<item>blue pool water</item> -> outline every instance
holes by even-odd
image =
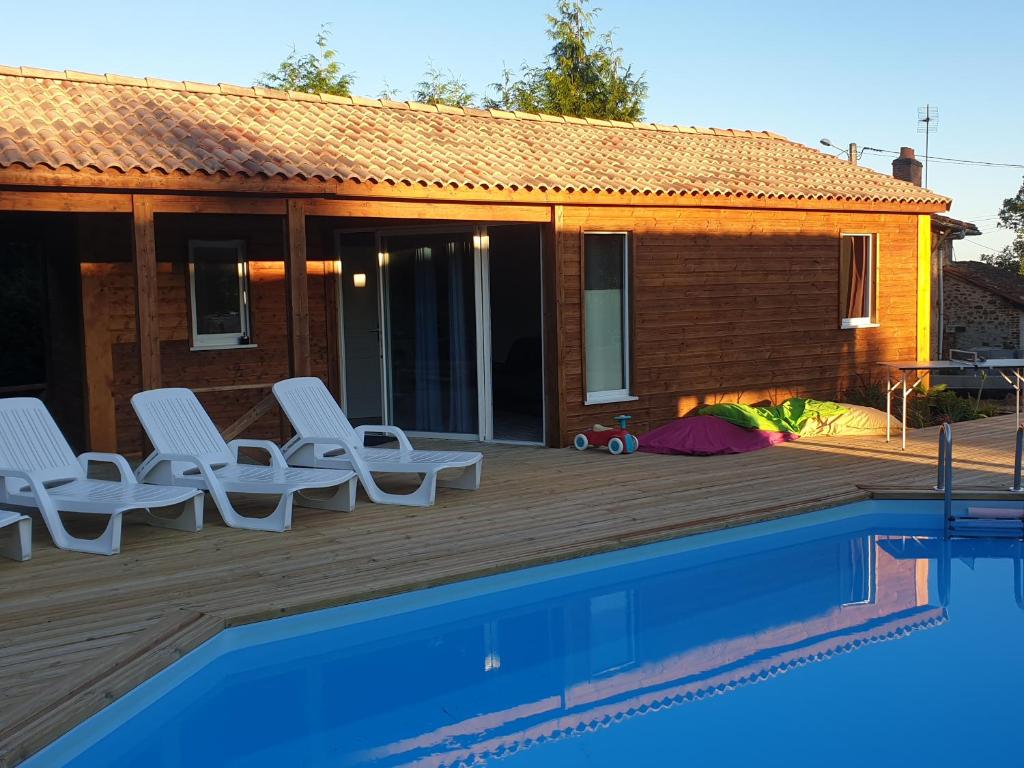
[[[942,539],[938,508],[925,502],[869,503],[669,542],[228,630],[77,728],[27,763],[31,766],[479,766],[577,766],[702,765],[727,766],[1000,765],[1021,764],[1021,702],[1024,695],[1024,553],[1019,542],[949,542]]]

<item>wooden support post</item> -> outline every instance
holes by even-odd
[[[133,236],[133,255],[136,295],[136,327],[141,376],[140,385],[143,390],[159,388],[161,384],[161,376],[156,254],[153,206],[145,196],[132,195]]]
[[[87,443],[90,450],[112,452],[118,450],[117,439],[115,402],[112,390],[114,378],[112,351],[109,329],[108,299],[105,287],[108,276],[107,265],[88,263],[81,265],[82,307],[83,316],[85,373],[85,395],[87,414]]]
[[[561,346],[559,314],[561,282],[560,269],[559,236],[563,228],[563,206],[554,204],[551,208],[551,220],[543,226],[542,240],[543,321],[545,384],[545,442],[550,447],[562,447],[564,428],[562,401],[564,390],[564,367],[560,364]]]
[[[289,368],[291,376],[309,376],[311,371],[310,360],[310,334],[305,219],[304,202],[299,199],[289,199],[287,204],[285,271],[287,291]]]

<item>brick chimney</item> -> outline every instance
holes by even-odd
[[[922,163],[916,159],[914,149],[909,147],[901,147],[900,153],[898,157],[892,161],[893,176],[898,179],[910,182],[920,187],[922,184]]]

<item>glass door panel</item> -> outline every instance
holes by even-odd
[[[338,239],[338,257],[341,264],[342,350],[344,386],[342,403],[352,424],[380,424],[383,420],[383,399],[379,305],[378,261],[375,235],[371,233],[340,233]]]
[[[467,233],[433,233],[384,237],[386,287],[384,300],[387,317],[387,364],[391,423],[404,429],[424,432],[475,435],[479,434],[474,250],[472,235]]]

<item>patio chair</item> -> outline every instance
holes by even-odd
[[[0,556],[19,561],[25,561],[31,559],[31,520],[27,516],[7,510],[0,510],[0,529],[11,528],[3,532],[8,541],[0,541]]]
[[[476,452],[431,451],[415,450],[402,430],[394,426],[376,425],[353,427],[322,381],[315,377],[301,377],[278,382],[272,387],[275,397],[297,433],[282,449],[291,466],[345,469],[354,470],[371,500],[377,503],[413,506],[429,506],[434,504],[437,486],[471,490],[479,489],[483,455]],[[420,475],[423,479],[416,491],[404,494],[389,493],[382,490],[373,477],[373,473],[395,473]],[[389,434],[398,441],[398,448],[366,447],[364,443],[367,434]],[[441,480],[438,476],[441,471],[453,469],[462,471],[456,477]]]
[[[122,515],[129,510],[142,510],[150,525],[188,531],[199,531],[202,523],[202,495],[194,491],[138,483],[126,460],[118,454],[89,452],[76,457],[43,403],[35,398],[0,399],[0,504],[37,508],[57,547],[80,552],[112,555],[120,551]],[[94,539],[83,539],[70,534],[59,515],[63,512],[110,516],[103,534]],[[87,478],[87,470],[91,462],[112,463],[121,477],[116,481]],[[184,507],[175,517],[155,516],[150,510],[179,505]]]
[[[271,441],[243,439],[225,441],[192,391],[183,387],[143,391],[132,396],[131,403],[155,450],[136,470],[139,481],[189,487],[209,492],[224,522],[229,526],[253,530],[282,532],[291,528],[293,498],[298,494],[302,506],[335,511],[350,511],[354,508],[356,488],[354,472],[319,469],[303,469],[289,467],[279,447]],[[231,493],[278,496],[277,507],[268,517],[254,517],[240,514],[229,499]],[[240,448],[259,449],[269,456],[270,466],[238,462]],[[312,498],[301,492],[311,489],[331,489],[337,489],[327,498]]]

